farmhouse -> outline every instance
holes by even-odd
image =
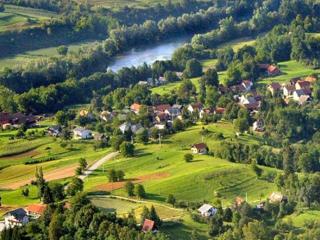
[[[168,104],[160,104],[162,105],[158,105],[154,107],[154,111],[157,112],[164,112],[172,107]]]
[[[242,83],[242,85],[245,89],[245,91],[250,91],[253,85],[252,81],[248,80],[244,80]]]
[[[58,136],[61,134],[61,126],[57,126],[59,125],[55,126],[52,126],[47,129],[48,134],[51,136],[57,137]]]
[[[204,143],[200,143],[192,145],[191,151],[195,154],[207,154],[208,152],[208,148],[206,144]]]
[[[269,201],[272,203],[279,203],[285,201],[287,201],[287,197],[282,194],[283,193],[277,192],[273,192],[269,197]]]
[[[275,82],[270,84],[269,84],[267,88],[271,93],[273,96],[280,91],[282,87],[281,86],[279,83]]]
[[[91,139],[92,137],[92,132],[90,130],[80,127],[78,127],[73,130],[73,134],[75,139]]]
[[[217,211],[218,210],[209,204],[203,204],[198,210],[202,216],[206,217],[210,217],[215,215]]]
[[[283,95],[286,97],[288,97],[292,95],[295,90],[295,86],[290,84],[288,84],[284,86],[283,89]]]
[[[307,81],[300,80],[296,82],[295,87],[297,90],[303,90],[307,89],[309,90],[311,86],[311,83]]]
[[[30,205],[26,208],[27,214],[31,219],[38,219],[42,214],[43,216],[43,214],[46,209],[46,205],[40,204],[32,204],[34,205]]]
[[[202,110],[203,106],[201,103],[196,103],[194,104],[190,104],[187,109],[189,109],[187,110],[191,113],[196,112],[200,112]]]
[[[262,132],[264,131],[264,121],[260,119],[256,121],[253,123],[253,131]]]
[[[36,118],[32,115],[26,115],[22,113],[14,113],[0,112],[0,124],[3,128],[3,125],[8,124],[10,124],[15,127],[18,127],[24,124],[30,126],[34,125],[36,122]]]
[[[135,103],[130,106],[130,110],[136,114],[138,114],[142,106],[141,104]]]
[[[145,219],[143,224],[142,231],[143,232],[157,232],[157,228],[154,221],[147,219]]]
[[[267,67],[267,72],[268,76],[275,76],[280,74],[281,72],[279,68],[277,66],[273,65],[269,65],[268,69]]]
[[[4,215],[5,225],[8,228],[16,226],[20,226],[29,222],[29,218],[26,210],[22,208],[19,208],[12,211],[8,212]]]

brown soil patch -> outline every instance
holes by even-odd
[[[61,179],[74,176],[75,174],[75,169],[76,169],[78,165],[76,164],[77,165],[72,165],[64,168],[60,168],[55,170],[47,171],[44,170],[44,177],[46,181],[50,181],[54,180]],[[25,179],[17,181],[16,182],[7,184],[6,187],[8,189],[16,189],[25,185],[30,184],[31,181],[36,179],[32,178],[29,178],[31,179]]]
[[[7,159],[5,160],[12,159],[17,159],[29,157],[33,157],[39,154],[39,152],[35,150],[30,150],[32,151],[29,151],[19,154],[7,156],[0,157],[0,161],[2,159]]]
[[[134,179],[129,179],[126,181],[110,183],[102,184],[95,187],[94,189],[98,191],[111,191],[123,188],[126,182],[130,180],[134,183],[142,183],[147,181],[161,179],[166,178],[170,176],[170,174],[165,172],[161,172],[163,173],[157,173],[140,176]]]

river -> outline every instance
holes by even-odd
[[[172,39],[155,45],[149,45],[145,47],[133,49],[117,57],[113,63],[108,67],[113,71],[117,71],[124,67],[129,67],[142,65],[144,62],[148,64],[152,64],[154,62],[158,60],[170,60],[175,50],[190,40],[190,37],[184,37]]]

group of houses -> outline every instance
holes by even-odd
[[[8,212],[4,215],[4,226],[5,228],[9,228],[17,226],[21,226],[33,220],[35,220],[42,216],[46,209],[46,205],[42,204],[32,204],[25,208],[18,208]]]
[[[139,85],[154,87],[164,85],[168,83],[168,79],[165,78],[165,76],[158,76],[160,77],[147,78],[147,80],[143,80],[138,82],[138,86]],[[174,72],[178,79],[182,79],[183,75],[183,73],[181,72]]]
[[[29,115],[23,114],[25,113],[19,113],[21,112],[16,113],[0,112],[0,127],[5,130],[6,129],[18,128],[24,125],[28,126],[28,127],[36,125],[37,117],[31,114]]]
[[[218,209],[211,205],[212,204],[204,203],[201,207],[197,209],[198,213],[203,217],[208,218],[212,217],[216,214]],[[279,192],[272,192],[268,198],[267,201],[271,204],[279,204],[282,202],[287,202],[288,200],[287,196],[286,196]],[[247,201],[243,198],[239,196],[237,196],[234,200],[234,202],[232,206],[232,208],[237,209],[243,204]],[[256,209],[260,210],[264,208],[265,206],[266,201],[262,201],[255,206]]]
[[[274,82],[268,85],[268,90],[273,96],[278,94],[282,95],[282,96],[286,103],[289,103],[289,101],[293,101],[298,103],[300,105],[304,105],[309,102],[311,101],[312,87],[312,85],[316,82],[317,78],[313,76],[308,76],[307,78],[301,79],[302,78],[293,79],[288,83],[281,84],[277,82]]]

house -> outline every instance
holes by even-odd
[[[90,130],[80,127],[78,127],[73,130],[73,132],[74,138],[79,139],[91,139],[92,137],[92,132]]]
[[[208,148],[206,144],[204,143],[198,143],[200,144],[196,144],[192,145],[191,150],[194,154],[207,154],[208,152]]]
[[[296,82],[295,87],[297,90],[307,89],[309,90],[311,86],[311,83],[307,81],[301,80],[300,80]]]
[[[303,80],[310,82],[312,84],[313,84],[317,81],[317,77],[313,76],[309,76],[307,77]]]
[[[253,131],[262,132],[265,130],[264,127],[264,121],[260,119],[256,121],[253,123]]]
[[[217,211],[218,210],[209,204],[203,204],[198,210],[202,216],[206,217],[210,217],[215,215]]]
[[[143,86],[147,86],[148,84],[149,86],[148,81],[140,81],[139,80],[138,85]]]
[[[179,79],[182,79],[183,77],[183,72],[175,72],[175,73]]]
[[[298,104],[300,105],[304,105],[309,102],[310,102],[311,98],[310,100],[310,96],[306,95],[303,95],[299,97]]]
[[[146,233],[147,232],[156,232],[157,230],[157,228],[154,221],[147,219],[145,219],[142,227],[142,232]]]
[[[160,76],[158,79],[159,84],[161,85],[166,84],[167,80],[164,78],[166,77]]]
[[[94,140],[96,141],[100,141],[105,142],[109,139],[108,138],[105,134],[99,133],[95,133],[94,136]]]
[[[234,206],[236,207],[240,207],[245,201],[242,197],[238,196],[235,198]]]
[[[269,201],[272,203],[279,203],[285,201],[287,201],[287,197],[282,194],[283,193],[277,192],[273,192],[269,197]]]
[[[56,126],[52,126],[47,129],[48,134],[51,136],[58,137],[61,133],[62,130],[61,126],[57,125]]]
[[[200,119],[201,119],[205,116],[209,116],[215,114],[215,109],[213,108],[204,108],[206,109],[202,109],[199,114]]]
[[[159,130],[165,130],[166,128],[166,124],[155,124],[154,127],[155,128]]]
[[[112,113],[108,111],[102,111],[99,116],[100,116],[101,119],[107,122],[112,120],[113,118],[116,114],[114,112]]]
[[[172,107],[168,104],[160,104],[162,105],[158,105],[154,107],[154,111],[157,112],[164,112]]]
[[[217,114],[221,115],[224,114],[225,110],[225,108],[217,107],[216,108],[214,113]]]
[[[45,211],[47,206],[43,204],[31,204],[33,205],[29,205],[25,210],[27,211],[27,216],[28,214],[29,218],[33,219],[37,219],[41,216],[42,216]]]
[[[158,123],[166,122],[169,118],[169,115],[164,112],[158,112],[157,114],[156,112],[155,121]]]
[[[275,76],[280,74],[281,72],[279,68],[277,66],[273,65],[269,65],[267,69],[267,72],[268,76]]]
[[[124,123],[119,126],[119,128],[122,133],[123,134],[128,131],[131,130],[131,123],[127,122]]]
[[[11,126],[16,127],[18,127],[24,124],[30,126],[34,126],[36,122],[36,120],[35,116],[31,115],[26,115],[22,113],[14,113],[0,112],[0,123],[1,127],[6,124],[11,124]]]
[[[188,108],[187,109],[190,113],[197,112],[199,112],[200,113],[203,108],[203,105],[200,103],[196,103],[194,104],[189,104]]]
[[[174,104],[173,106],[168,109],[165,110],[165,112],[170,118],[172,120],[176,118],[181,115],[181,111],[183,106],[182,105]]]
[[[279,83],[275,82],[270,84],[269,84],[267,88],[271,93],[273,96],[280,91],[282,87]]]
[[[83,117],[87,117],[88,118],[93,119],[94,117],[92,113],[85,109],[82,109],[81,111],[80,109],[79,116]]]
[[[298,89],[299,90],[295,90],[292,95],[294,101],[295,101],[299,102],[300,98],[300,97],[305,96],[305,98],[310,98],[311,93],[310,90]]]
[[[142,105],[137,103],[133,103],[130,107],[130,110],[136,114],[138,114],[142,106]]]
[[[16,226],[20,226],[28,223],[29,222],[29,218],[26,210],[22,208],[19,208],[12,211],[8,212],[4,215],[4,218],[5,226],[8,228]]]
[[[295,90],[296,90],[294,85],[287,84],[289,85],[285,85],[283,88],[283,95],[286,97],[288,97],[292,95]]]
[[[245,88],[245,91],[250,91],[253,85],[253,82],[249,80],[244,80],[241,85]]]

